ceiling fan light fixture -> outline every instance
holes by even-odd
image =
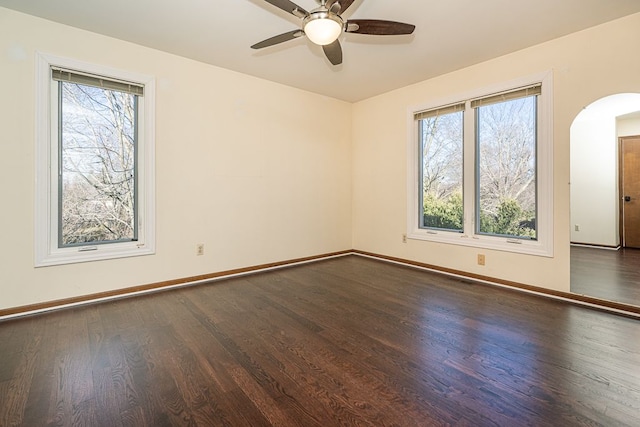
[[[304,21],[303,26],[303,30],[306,36],[314,43],[318,45],[328,45],[337,40],[343,30],[344,24],[340,17],[336,15],[328,13],[311,13]]]
[[[300,29],[286,32],[269,38],[251,46],[252,49],[261,49],[298,38],[304,35],[313,43],[321,46],[326,57],[332,65],[336,66],[342,64],[343,56],[342,48],[338,39],[343,32],[373,35],[405,35],[412,34],[415,29],[414,25],[399,22],[375,19],[363,19],[345,20],[340,16],[357,0],[315,0],[320,6],[308,12],[290,0],[264,0],[268,3],[302,20]]]

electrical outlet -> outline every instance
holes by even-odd
[[[574,229],[577,233],[578,232],[580,231],[580,227],[577,223],[574,227]]]
[[[407,236],[408,235],[404,234],[402,236],[402,241],[403,243],[407,243]]]
[[[481,266],[484,266],[485,264],[485,255],[483,254],[478,254],[477,257],[477,264]]]
[[[199,256],[204,255],[204,244],[201,243],[196,245],[196,255]]]

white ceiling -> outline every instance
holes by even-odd
[[[360,100],[499,56],[640,11],[640,0],[356,0],[343,17],[393,20],[417,25],[412,36],[373,36],[344,33],[341,39],[344,55],[344,63],[337,67],[330,64],[319,47],[302,38],[258,51],[249,48],[253,44],[266,38],[298,28],[301,21],[263,0],[0,0],[0,6],[168,52],[236,71],[351,102]],[[317,6],[314,0],[296,0],[307,11]]]

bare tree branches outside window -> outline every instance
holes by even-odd
[[[434,116],[420,119],[422,206],[421,226],[462,232],[464,228],[463,183],[464,119],[475,119],[476,138],[475,154],[476,160],[475,175],[476,195],[471,198],[475,201],[476,233],[522,238],[537,238],[536,226],[537,204],[536,194],[537,96],[529,96],[477,107],[466,113],[462,111]]]
[[[530,96],[477,108],[478,133],[477,142],[479,154],[478,159],[479,227],[481,233],[495,234],[519,237],[536,237],[536,111],[537,96]]]
[[[137,239],[136,220],[136,123],[137,96],[131,94],[68,82],[59,82],[61,95],[60,168],[60,188],[59,192],[60,214],[59,241],[61,246],[124,240],[133,240]]]
[[[423,209],[423,227],[438,228],[462,231],[463,225],[462,193],[463,161],[463,111],[425,118],[421,120],[422,163]]]

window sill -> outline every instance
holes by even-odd
[[[90,245],[79,247],[61,249],[54,252],[39,254],[36,259],[35,263],[35,267],[43,267],[86,262],[97,261],[155,254],[155,249],[147,245],[143,245],[138,242],[131,242],[133,243],[119,244],[115,248],[111,245],[104,245],[94,246]]]
[[[407,234],[408,239],[455,245],[509,252],[538,256],[549,257],[553,257],[553,253],[548,246],[539,241],[480,235],[469,235],[461,233],[442,231],[418,229]]]

